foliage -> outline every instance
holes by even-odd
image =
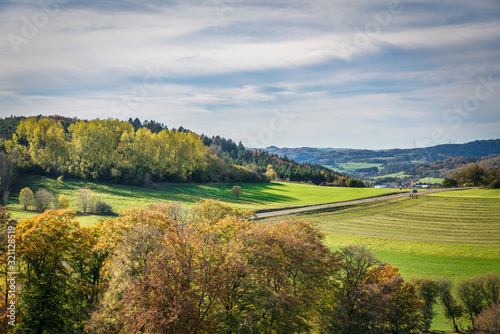
[[[35,204],[37,210],[42,212],[48,209],[52,206],[53,202],[53,197],[52,193],[47,190],[43,188],[40,189],[36,191],[34,198]]]
[[[422,320],[419,310],[423,302],[417,299],[415,287],[409,283],[404,284],[403,280],[399,274],[397,268],[389,265],[378,265],[380,263],[370,251],[363,247],[357,246],[349,246],[341,249],[338,253],[341,265],[341,273],[340,286],[336,289],[331,303],[323,305],[322,316],[320,321],[323,332],[334,333],[419,333]]]
[[[457,187],[458,185],[458,181],[452,178],[445,178],[443,181],[442,186],[445,188]]]
[[[179,217],[178,209],[170,206],[157,206],[144,210],[129,210],[113,222],[109,221],[102,224],[102,245],[97,248],[112,250],[113,256],[109,264],[111,281],[98,309],[93,314],[86,328],[93,333],[159,333],[181,333],[304,332],[310,328],[316,313],[316,303],[333,277],[337,267],[333,254],[321,243],[322,235],[310,224],[293,220],[271,225],[252,222],[246,219],[252,213],[246,213],[214,201],[208,201],[198,204],[193,213],[191,222],[187,223],[186,216],[181,215],[180,221],[174,221],[167,217]]]
[[[445,317],[452,321],[453,329],[457,332],[459,332],[459,323],[458,322],[463,313],[463,308],[459,304],[453,295],[452,291],[453,285],[451,281],[444,279],[437,281],[437,286],[440,302],[444,310]]]
[[[69,210],[49,210],[38,216],[21,222],[18,226],[18,249],[21,265],[22,289],[19,295],[19,308],[21,312],[22,321],[18,328],[21,333],[47,333],[77,332],[82,330],[81,323],[88,317],[88,313],[97,299],[100,286],[101,270],[104,259],[104,255],[92,250],[97,241],[97,230],[93,228],[79,228],[78,222],[74,222],[75,213]]]
[[[14,148],[9,152],[3,152],[0,148],[0,203],[7,204],[7,201],[10,194],[10,187],[15,177],[18,158],[18,153]]]
[[[97,199],[92,203],[91,210],[94,213],[100,215],[109,215],[113,214],[113,210],[111,205],[104,201],[100,199]]]
[[[425,278],[421,278],[417,279],[414,279],[413,282],[417,290],[417,295],[424,303],[421,308],[421,312],[423,317],[423,328],[426,332],[430,330],[432,322],[436,314],[434,307],[437,302],[438,292],[437,284],[434,280]]]
[[[496,179],[492,181],[487,187],[487,189],[500,189],[500,179]]]
[[[20,192],[19,198],[19,202],[24,210],[27,210],[29,206],[33,204],[34,202],[34,196],[33,191],[28,187],[24,187]]]
[[[22,170],[33,171],[40,169],[48,174],[88,179],[109,180],[115,182],[150,187],[159,181],[182,182],[190,181],[203,182],[260,182],[278,177],[285,180],[319,183],[324,182],[332,182],[340,178],[337,174],[318,164],[302,164],[261,151],[248,151],[240,142],[237,146],[233,141],[216,136],[211,138],[200,136],[184,128],[168,130],[163,124],[152,121],[129,120],[129,122],[121,122],[116,119],[94,120],[88,121],[64,118],[56,116],[46,117],[39,116],[21,119],[12,140],[15,147],[24,153],[25,160],[22,165]],[[348,178],[343,178],[339,184],[346,185]],[[358,180],[352,184],[359,186]]]
[[[239,199],[239,198],[242,194],[243,192],[241,187],[236,185],[231,189],[231,196],[233,196],[237,198],[235,199]]]
[[[57,209],[67,209],[70,205],[69,201],[66,195],[60,194],[57,200]]]
[[[77,199],[76,199],[78,207],[82,210],[83,213],[87,213],[90,208],[92,204],[93,198],[94,196],[92,192],[88,187],[84,186],[84,187],[80,188],[77,194]]]
[[[500,303],[496,302],[498,303],[493,304],[489,307],[483,310],[476,319],[474,328],[473,333],[484,334],[493,334],[500,333]]]

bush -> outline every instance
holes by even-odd
[[[99,199],[93,203],[92,208],[93,213],[100,215],[109,215],[113,214],[112,206],[104,201],[103,201]]]
[[[35,194],[35,202],[37,210],[42,212],[46,210],[50,207],[53,202],[53,197],[52,193],[47,190],[42,188],[38,190]]]
[[[458,181],[452,178],[445,178],[443,181],[442,186],[445,188],[457,187],[458,185]]]

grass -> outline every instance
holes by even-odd
[[[399,172],[390,174],[384,175],[373,177],[373,179],[377,179],[389,177],[408,177],[406,174],[405,176],[403,171]]]
[[[422,183],[433,184],[437,183],[438,184],[443,184],[441,183],[445,180],[442,178],[437,178],[427,177],[425,178],[421,178],[418,182]]]
[[[249,210],[267,209],[294,206],[301,206],[344,201],[392,193],[397,191],[388,189],[357,188],[320,187],[312,185],[276,182],[268,183],[239,183],[243,190],[243,196],[238,200],[230,195],[230,191],[235,184],[184,184],[167,183],[159,184],[157,189],[150,189],[82,180],[67,179],[60,183],[55,179],[39,176],[26,176],[21,178],[13,192],[8,207],[14,219],[24,219],[39,214],[33,211],[23,211],[18,202],[19,191],[24,187],[30,187],[34,192],[38,189],[45,188],[50,191],[56,196],[63,194],[67,196],[71,204],[70,208],[77,211],[76,196],[78,189],[87,185],[98,197],[112,206],[115,212],[119,212],[125,209],[139,206],[143,207],[152,203],[170,201],[181,201],[189,207],[201,199],[214,198],[233,205],[237,205]],[[92,224],[109,217],[79,214],[78,218],[82,225]]]
[[[299,218],[317,221],[320,229],[326,232],[325,243],[334,250],[350,244],[367,245],[384,262],[397,266],[405,279],[409,280],[413,277],[446,278],[456,282],[468,277],[493,271],[499,272],[500,264],[500,190],[471,189],[424,195],[420,194],[416,199],[405,198],[384,200],[310,214],[298,214]],[[301,184],[276,182],[264,184],[239,183],[243,190],[243,199],[237,200],[229,195],[233,184],[159,184],[157,190],[80,180],[65,180],[61,183],[51,178],[36,176],[26,176],[21,178],[7,207],[15,219],[25,219],[39,213],[22,211],[17,199],[20,189],[27,186],[34,190],[45,187],[56,195],[65,194],[70,200],[72,209],[76,209],[75,198],[79,187],[88,186],[99,197],[110,204],[116,212],[132,207],[142,206],[161,201],[182,201],[187,207],[204,198],[215,198],[230,204],[253,210],[336,202],[368,197],[395,192],[389,189],[321,187]],[[89,225],[107,217],[78,214],[81,225]],[[433,330],[449,330],[450,326],[446,324],[441,310],[434,322]]]
[[[348,162],[346,163],[340,163],[335,166],[337,167],[331,166],[324,166],[336,171],[347,172],[351,172],[358,169],[365,168],[378,167],[380,170],[383,166],[383,165],[379,163],[354,162]]]
[[[474,189],[425,195],[419,195],[417,199],[393,199],[339,209],[332,211],[297,215],[300,219],[315,220],[322,231],[326,232],[325,243],[334,250],[350,244],[365,245],[371,249],[381,261],[397,266],[406,281],[414,277],[443,278],[451,279],[455,283],[469,277],[494,271],[499,273],[500,265],[500,190],[488,190]],[[433,330],[448,331],[449,327],[440,308],[433,325]]]

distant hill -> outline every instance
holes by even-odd
[[[298,162],[302,162],[319,163],[325,165],[334,165],[338,163],[343,163],[351,161],[362,162],[383,162],[389,158],[396,161],[413,161],[432,162],[449,158],[462,156],[469,157],[483,157],[494,154],[500,154],[500,138],[493,140],[479,140],[463,144],[446,144],[423,148],[401,149],[375,150],[338,148],[313,148],[309,147],[293,148],[281,148],[273,146],[263,149],[264,151],[281,156],[286,156]]]
[[[424,163],[405,171],[404,175],[417,176],[421,178],[429,177],[436,178],[440,178],[451,177],[452,174],[463,166],[472,163],[476,163],[484,169],[489,169],[499,167],[500,169],[500,155],[492,155],[485,157],[478,158],[476,157],[455,157],[430,163]]]
[[[286,157],[298,162],[304,162],[324,165],[338,172],[344,173],[354,177],[358,177],[366,179],[383,176],[398,177],[402,174],[426,177],[446,177],[455,169],[466,163],[475,162],[495,166],[497,160],[480,159],[500,154],[500,139],[494,140],[479,140],[463,144],[447,144],[424,148],[376,150],[338,148],[313,148],[309,147],[293,148],[287,148],[269,147],[264,150],[282,157]]]

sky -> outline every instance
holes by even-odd
[[[0,116],[60,115],[85,119],[104,118],[155,120],[173,128],[183,127],[201,134],[222,136],[251,147],[332,147],[377,149],[423,147],[431,145],[500,138],[500,1],[496,0],[421,0],[268,0],[146,1],[120,0],[0,0]]]

